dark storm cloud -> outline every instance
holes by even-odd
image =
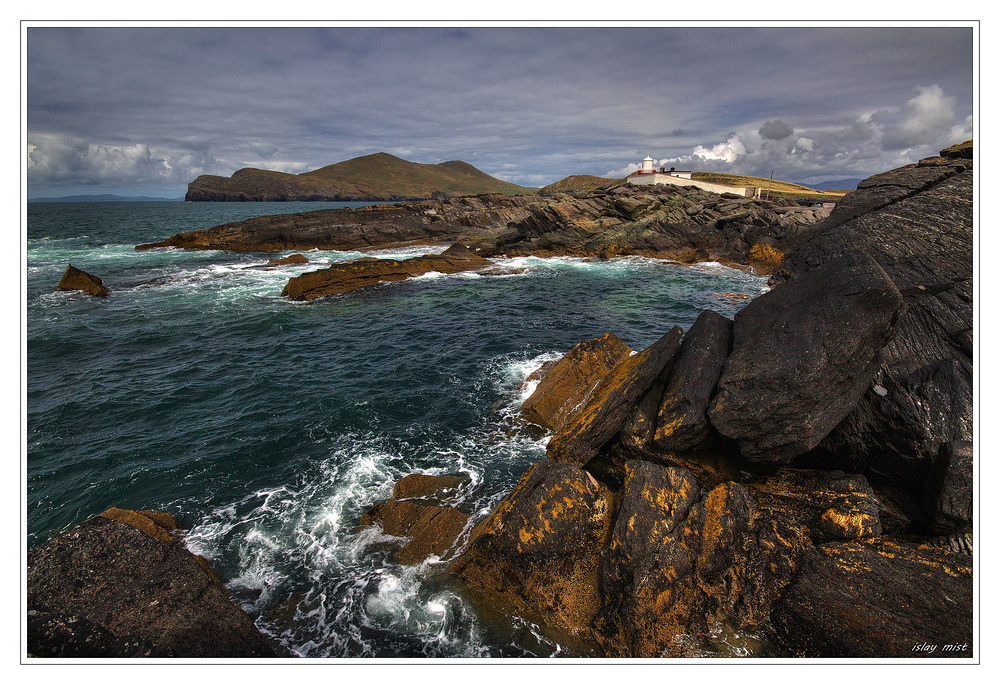
[[[32,192],[85,187],[182,190],[198,173],[228,174],[247,166],[299,172],[379,150],[427,164],[461,158],[492,174],[527,186],[548,183],[573,173],[622,173],[647,155],[740,173],[761,173],[775,165],[788,178],[869,174],[926,155],[964,135],[971,137],[972,33],[968,28],[99,28],[30,27],[27,42],[28,179]]]
[[[767,121],[758,131],[761,137],[770,140],[781,140],[793,134],[793,128],[786,123],[780,120],[775,120],[771,121]]]

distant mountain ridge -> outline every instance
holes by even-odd
[[[449,161],[436,164],[423,164],[408,161],[383,152],[344,161],[300,174],[294,174],[250,168],[239,169],[230,177],[202,175],[189,184],[185,200],[190,201],[344,201],[367,200],[412,200],[496,193],[510,195],[533,193],[536,189],[523,187],[492,177],[463,161]]]
[[[855,190],[857,186],[863,179],[859,178],[849,178],[823,182],[818,184],[804,184],[816,190]]]
[[[97,195],[78,195],[58,197],[48,197],[30,198],[26,201],[30,203],[39,202],[146,202],[159,201],[166,202],[183,201],[184,198],[179,197],[173,198],[167,198],[147,196],[122,196],[110,194],[99,194]]]

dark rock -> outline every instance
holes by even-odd
[[[842,468],[865,472],[886,482],[899,482],[919,496],[942,443],[972,439],[973,399],[972,393],[973,257],[973,176],[970,159],[938,159],[935,163],[925,161],[870,178],[841,201],[829,219],[817,225],[803,242],[786,256],[781,279],[798,278],[839,255],[860,251],[876,260],[903,296],[905,305],[894,338],[884,347],[881,367],[854,411],[824,439],[822,447],[833,453]]]
[[[590,625],[601,604],[600,580],[601,552],[610,538],[614,511],[614,498],[610,491],[585,471],[575,466],[544,460],[533,465],[520,480],[515,488],[492,513],[473,530],[467,547],[449,569],[491,605],[528,618],[561,633],[583,639],[589,636]]]
[[[278,266],[300,264],[308,263],[310,261],[305,256],[299,253],[296,253],[285,257],[272,259],[268,262],[268,266]]]
[[[274,657],[276,652],[250,619],[234,602],[205,561],[187,551],[168,531],[177,524],[167,514],[113,509],[29,550],[27,564],[27,604],[31,627],[27,653],[39,656],[165,656],[188,657]]]
[[[631,349],[610,332],[601,337],[585,340],[575,346],[563,357],[548,368],[532,394],[522,404],[522,414],[526,420],[552,430],[559,430],[569,414],[587,400],[598,384],[620,363],[630,355]]]
[[[418,244],[437,245],[493,237],[507,230],[508,223],[526,217],[532,205],[544,202],[540,196],[481,195],[477,196],[364,207],[354,210],[343,208],[259,217],[192,232],[179,233],[159,242],[135,246],[137,250],[165,247],[189,249],[214,249],[240,251],[320,250],[347,250],[373,246],[393,246]]]
[[[804,556],[799,574],[772,608],[772,622],[779,637],[796,656],[812,657],[864,658],[972,657],[973,620],[973,577],[970,557],[910,543],[898,542],[883,539],[867,543],[853,542],[825,543]]]
[[[879,266],[865,255],[853,254],[833,260],[756,299],[735,316],[733,350],[724,367],[716,396],[709,409],[709,422],[723,435],[737,441],[743,454],[752,461],[786,462],[816,446],[856,405],[879,365],[881,349],[892,336],[903,298]]]
[[[973,446],[971,442],[963,441],[942,443],[939,456],[927,480],[924,501],[932,528],[938,535],[943,535],[970,530],[973,523]]]
[[[450,274],[486,268],[494,264],[457,243],[439,255],[426,255],[401,261],[392,259],[365,259],[334,265],[325,269],[309,272],[290,278],[281,295],[296,301],[304,301],[347,292],[388,282],[398,281],[431,272]]]
[[[658,411],[653,439],[657,447],[667,450],[683,450],[692,448],[705,440],[710,430],[706,412],[730,349],[733,321],[710,310],[705,310],[698,317],[683,339],[678,356],[673,366]]]
[[[639,401],[672,361],[679,347],[683,331],[680,327],[674,327],[671,331],[645,350],[622,361],[612,371],[590,394],[583,406],[569,415],[564,424],[547,445],[547,457],[553,461],[583,465],[598,453],[601,448],[619,432]]]
[[[88,273],[74,267],[70,263],[67,267],[56,289],[58,291],[69,291],[78,290],[97,297],[107,297],[110,293],[103,285],[101,279]]]

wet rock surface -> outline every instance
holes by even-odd
[[[495,265],[460,244],[456,243],[439,255],[426,255],[405,260],[365,258],[292,277],[281,293],[292,301],[306,301],[347,292],[384,283],[399,281],[432,272],[451,274],[487,268]]]
[[[276,657],[270,642],[259,632],[251,619],[234,603],[205,560],[190,553],[170,533],[177,525],[167,513],[111,509],[30,550],[27,559],[28,655],[38,657]]]
[[[446,561],[456,553],[456,544],[468,525],[470,516],[452,506],[462,486],[467,483],[467,479],[460,476],[436,476],[425,474],[410,474],[394,484],[393,497],[390,501],[378,504],[368,510],[360,520],[359,530],[375,525],[386,535],[402,539],[402,544],[394,551],[393,556],[398,563],[410,565],[417,564],[430,560]]]
[[[96,297],[106,297],[111,294],[103,284],[102,279],[90,274],[75,267],[69,264],[56,289],[58,291],[81,291]]]

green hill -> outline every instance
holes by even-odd
[[[230,177],[202,175],[189,184],[185,199],[189,201],[339,201],[362,200],[407,200],[446,196],[453,197],[492,193],[511,195],[533,193],[535,189],[522,187],[493,177],[462,161],[450,161],[437,164],[423,164],[407,161],[386,153],[377,153],[341,162],[299,174],[293,174],[249,168],[239,170]]]

